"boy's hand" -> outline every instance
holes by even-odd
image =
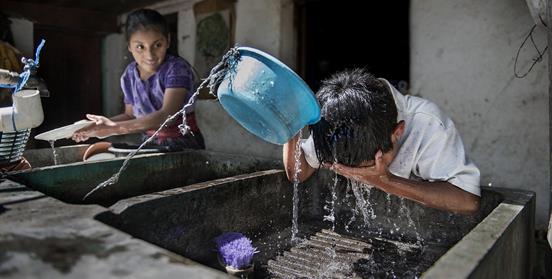
[[[382,152],[383,151],[378,151],[375,156],[375,160],[370,162],[366,166],[352,167],[347,166],[339,163],[324,163],[323,166],[347,178],[351,179],[367,184],[377,185],[387,178],[390,174],[388,168],[389,162],[386,161]]]

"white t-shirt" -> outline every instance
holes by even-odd
[[[405,120],[405,130],[398,142],[399,149],[394,159],[389,166],[389,171],[393,174],[405,178],[419,178],[429,181],[446,181],[470,193],[480,196],[480,172],[467,156],[463,143],[451,119],[444,115],[434,103],[418,97],[403,95],[397,90],[385,79],[380,79],[386,83],[392,92],[398,112],[398,121]],[[301,146],[306,160],[311,167],[318,168],[320,164],[317,158],[312,135],[307,139],[302,141]]]

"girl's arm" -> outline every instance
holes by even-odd
[[[114,116],[110,118],[109,119],[115,122],[130,120],[135,118],[133,114],[133,106],[128,104],[125,104],[125,111],[121,114]]]
[[[165,92],[161,109],[140,118],[131,118],[132,112],[132,106],[127,105],[123,114],[115,116],[111,120],[103,116],[88,115],[89,119],[94,120],[96,124],[82,129],[76,132],[72,138],[77,142],[86,140],[91,137],[96,137],[103,138],[109,136],[136,133],[152,129],[157,129],[169,116],[174,114],[181,110],[187,94],[187,90],[183,88],[167,88]]]

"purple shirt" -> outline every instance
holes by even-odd
[[[121,78],[121,85],[124,95],[124,103],[133,106],[133,113],[136,118],[139,118],[156,111],[160,110],[163,104],[163,97],[166,88],[185,88],[188,92],[182,107],[186,104],[193,93],[193,74],[190,66],[183,58],[170,55],[167,54],[164,61],[156,72],[146,80],[141,80],[136,61],[129,64]],[[193,109],[186,112],[187,113],[193,112]]]

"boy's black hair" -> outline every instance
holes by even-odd
[[[154,10],[150,9],[140,9],[132,12],[128,14],[125,25],[125,32],[126,40],[129,41],[132,34],[137,31],[140,30],[154,29],[158,31],[164,35],[168,40],[169,36],[169,28],[166,19],[158,12]]]
[[[323,81],[321,87],[316,95],[321,107],[321,120],[310,127],[314,140],[317,156],[320,162],[338,162],[350,166],[358,166],[361,162],[374,160],[376,152],[380,150],[386,152],[392,149],[391,135],[397,123],[397,109],[392,95],[385,83],[363,69],[354,69],[340,72]]]

